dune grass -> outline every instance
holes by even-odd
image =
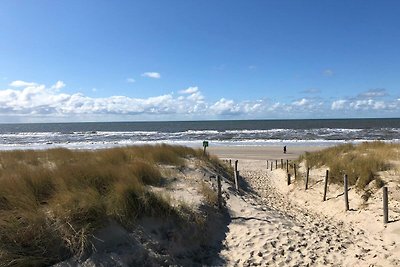
[[[159,145],[147,146],[116,148],[92,151],[74,151],[60,148],[42,151],[10,151],[0,152],[0,266],[45,266],[60,261],[73,255],[82,255],[91,250],[90,239],[93,233],[111,219],[119,222],[126,227],[132,226],[136,219],[146,215],[164,217],[183,217],[188,216],[171,205],[167,199],[150,191],[148,185],[159,186],[163,179],[159,166],[163,165],[184,166],[185,158],[196,157],[210,164],[215,164],[215,160],[208,157],[202,157],[202,151],[180,146]]]
[[[378,187],[382,187],[384,183],[377,174],[378,172],[388,170],[393,167],[391,163],[393,161],[399,161],[399,155],[400,145],[396,144],[391,144],[378,141],[373,142],[365,142],[358,145],[349,144],[345,144],[329,148],[316,152],[308,152],[300,157],[298,161],[305,161],[307,166],[311,168],[325,166],[329,168],[330,172],[330,181],[336,183],[343,183],[343,178],[344,174],[348,174],[349,184],[352,185],[356,185],[357,188],[364,189],[370,182],[375,180]]]
[[[218,203],[218,196],[216,191],[211,188],[211,185],[203,181],[200,183],[199,190],[199,191],[203,196],[206,202],[212,207],[217,207]]]

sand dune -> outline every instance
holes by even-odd
[[[238,193],[228,177],[222,177],[222,193],[225,207],[221,210],[212,209],[206,212],[208,217],[206,231],[196,233],[192,231],[183,232],[174,225],[158,220],[145,221],[138,225],[142,234],[117,231],[132,238],[131,243],[108,248],[107,252],[100,251],[81,264],[66,262],[57,266],[106,266],[133,266],[140,266],[167,266],[173,264],[187,266],[400,266],[400,206],[393,193],[390,197],[390,224],[384,225],[382,221],[381,196],[377,190],[370,198],[368,205],[362,202],[360,195],[351,187],[349,194],[351,211],[345,212],[341,188],[330,184],[327,201],[322,202],[322,189],[323,169],[312,171],[309,190],[304,191],[304,182],[300,177],[289,187],[286,182],[286,171],[281,169],[267,170],[266,159],[293,159],[306,151],[314,151],[321,148],[299,147],[289,149],[288,154],[283,154],[280,147],[221,147],[208,150],[224,159],[239,159],[240,183],[242,189]],[[172,198],[178,202],[188,203],[192,208],[201,208],[204,198],[198,191],[200,183],[205,182],[215,187],[215,170],[200,168],[192,162],[186,168],[177,170],[176,178],[167,188]],[[199,240],[206,237],[208,243],[200,243]]]

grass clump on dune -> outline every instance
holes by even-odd
[[[126,226],[132,226],[136,219],[145,215],[162,217],[179,216],[182,212],[171,206],[168,200],[150,190],[147,185],[160,185],[163,179],[159,168],[160,164],[183,166],[187,157],[201,157],[201,151],[179,146],[160,145],[148,146],[126,147],[92,151],[74,151],[60,148],[42,151],[16,151],[0,152],[0,266],[43,266],[55,263],[73,255],[82,255],[91,249],[90,237],[110,219],[115,220]]]
[[[215,207],[218,205],[218,196],[215,190],[212,189],[210,185],[203,181],[202,181],[199,187],[199,191],[203,196],[205,199],[205,200],[210,206]]]
[[[391,144],[378,141],[373,142],[365,142],[358,145],[349,144],[345,144],[329,148],[316,152],[308,152],[300,157],[300,161],[305,161],[307,166],[311,168],[325,166],[329,168],[330,172],[330,181],[337,183],[343,183],[343,176],[347,173],[350,185],[355,185],[360,189],[364,189],[370,182],[375,180],[378,187],[380,187],[384,184],[377,174],[378,172],[388,170],[392,167],[391,161],[395,160],[399,160],[398,152],[400,148],[399,144]]]

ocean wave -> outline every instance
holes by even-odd
[[[289,144],[316,145],[331,145],[347,142],[359,143],[359,142],[379,140],[389,142],[398,142],[399,138],[400,128],[391,127],[375,128],[326,128],[298,129],[286,129],[282,128],[266,129],[246,129],[232,130],[228,129],[214,130],[199,130],[171,131],[170,128],[165,131],[158,130],[108,131],[82,131],[24,132],[12,132],[0,133],[0,150],[19,149],[38,149],[54,147],[84,148],[88,149],[128,145],[161,143],[180,144],[192,146],[201,146],[203,140],[208,140],[215,145],[280,145],[284,143]]]

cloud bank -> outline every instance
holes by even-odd
[[[144,77],[156,79],[160,79],[161,77],[160,73],[156,72],[146,72],[144,73],[140,76]]]
[[[73,118],[77,119],[81,116],[94,120],[104,120],[107,116],[112,115],[116,118],[121,120],[138,118],[153,119],[167,118],[174,119],[194,118],[199,119],[228,119],[241,118],[245,119],[258,118],[303,118],[346,117],[350,114],[355,117],[372,116],[400,116],[400,101],[398,97],[390,98],[388,92],[383,89],[369,90],[355,96],[341,99],[327,100],[316,97],[304,97],[284,103],[267,99],[237,101],[223,97],[214,101],[208,101],[199,88],[194,86],[172,93],[146,98],[137,98],[116,95],[102,98],[90,97],[78,92],[70,94],[61,92],[66,85],[62,80],[50,86],[33,82],[17,80],[10,83],[8,88],[0,91],[0,122],[13,116],[19,116],[29,121],[29,118],[42,118],[44,122],[49,118],[55,121],[59,118]]]

